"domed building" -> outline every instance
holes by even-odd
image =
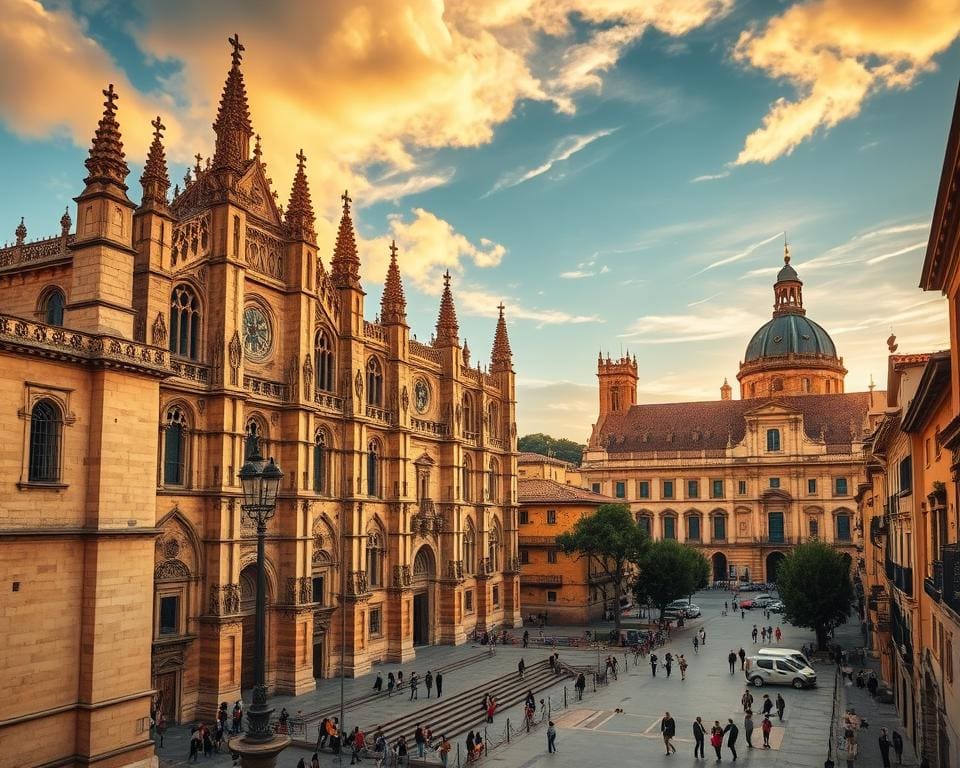
[[[802,301],[802,282],[790,261],[789,248],[784,248],[784,265],[779,272],[774,287],[775,300],[772,319],[759,328],[749,342],[737,376],[740,382],[742,399],[786,395],[811,394],[836,394],[844,392],[844,377],[847,372],[832,340],[827,331],[807,316]]]

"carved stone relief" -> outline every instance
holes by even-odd
[[[151,343],[156,346],[166,346],[167,340],[167,331],[163,313],[158,312],[151,329]]]
[[[229,358],[231,369],[231,385],[235,386],[238,385],[238,374],[242,356],[242,347],[240,339],[239,332],[235,330],[229,345]]]
[[[312,399],[313,395],[312,389],[313,369],[311,358],[311,354],[307,353],[303,365],[304,398],[308,400]]]

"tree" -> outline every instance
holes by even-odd
[[[854,598],[854,592],[850,577],[850,558],[823,542],[808,542],[795,547],[782,562],[777,573],[777,586],[784,605],[784,618],[796,626],[809,628],[815,631],[819,650],[825,650],[828,636],[833,629],[846,621]]]
[[[543,433],[535,433],[519,437],[518,450],[525,452],[530,452],[553,457],[578,465],[581,463],[585,445],[563,438],[557,439]]]
[[[662,540],[649,545],[638,563],[640,572],[634,591],[639,603],[650,602],[659,609],[661,618],[665,607],[673,601],[687,596],[707,585],[710,569],[709,563],[701,552],[691,547],[681,544],[674,540]]]
[[[633,565],[640,559],[647,544],[646,535],[635,522],[627,506],[622,504],[603,504],[594,513],[579,519],[571,530],[556,537],[557,544],[564,553],[577,555],[576,559],[587,558],[591,574],[602,576],[599,586],[606,602],[608,601],[608,584],[613,593],[613,609],[615,625],[619,629],[621,623],[620,598],[625,592],[634,570]]]

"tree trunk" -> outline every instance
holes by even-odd
[[[615,581],[614,596],[614,605],[613,612],[615,628],[619,631],[621,627],[621,614],[620,607],[621,585],[619,580]]]
[[[823,651],[827,650],[827,641],[829,634],[825,627],[819,626],[815,628],[817,640],[818,650]]]

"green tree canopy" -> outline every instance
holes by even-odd
[[[625,504],[605,504],[598,507],[596,512],[577,521],[572,530],[557,536],[557,544],[564,553],[576,555],[577,559],[588,558],[590,573],[602,577],[598,585],[606,602],[611,595],[615,624],[620,628],[620,598],[626,591],[635,569],[634,564],[639,561],[647,545],[646,534],[639,528]]]
[[[519,451],[536,453],[546,456],[551,456],[577,465],[581,463],[585,445],[577,443],[571,440],[562,438],[557,439],[542,433],[533,433],[519,438],[518,447]]]
[[[639,561],[640,573],[635,586],[635,594],[639,603],[650,602],[658,608],[662,617],[664,608],[672,601],[686,597],[707,585],[710,571],[709,563],[700,551],[673,540],[662,540],[649,544]]]
[[[796,626],[809,628],[815,631],[819,650],[824,650],[830,631],[846,621],[854,596],[850,575],[850,558],[825,543],[819,542],[809,542],[798,545],[786,555],[777,572],[777,586],[784,605],[784,618]]]

